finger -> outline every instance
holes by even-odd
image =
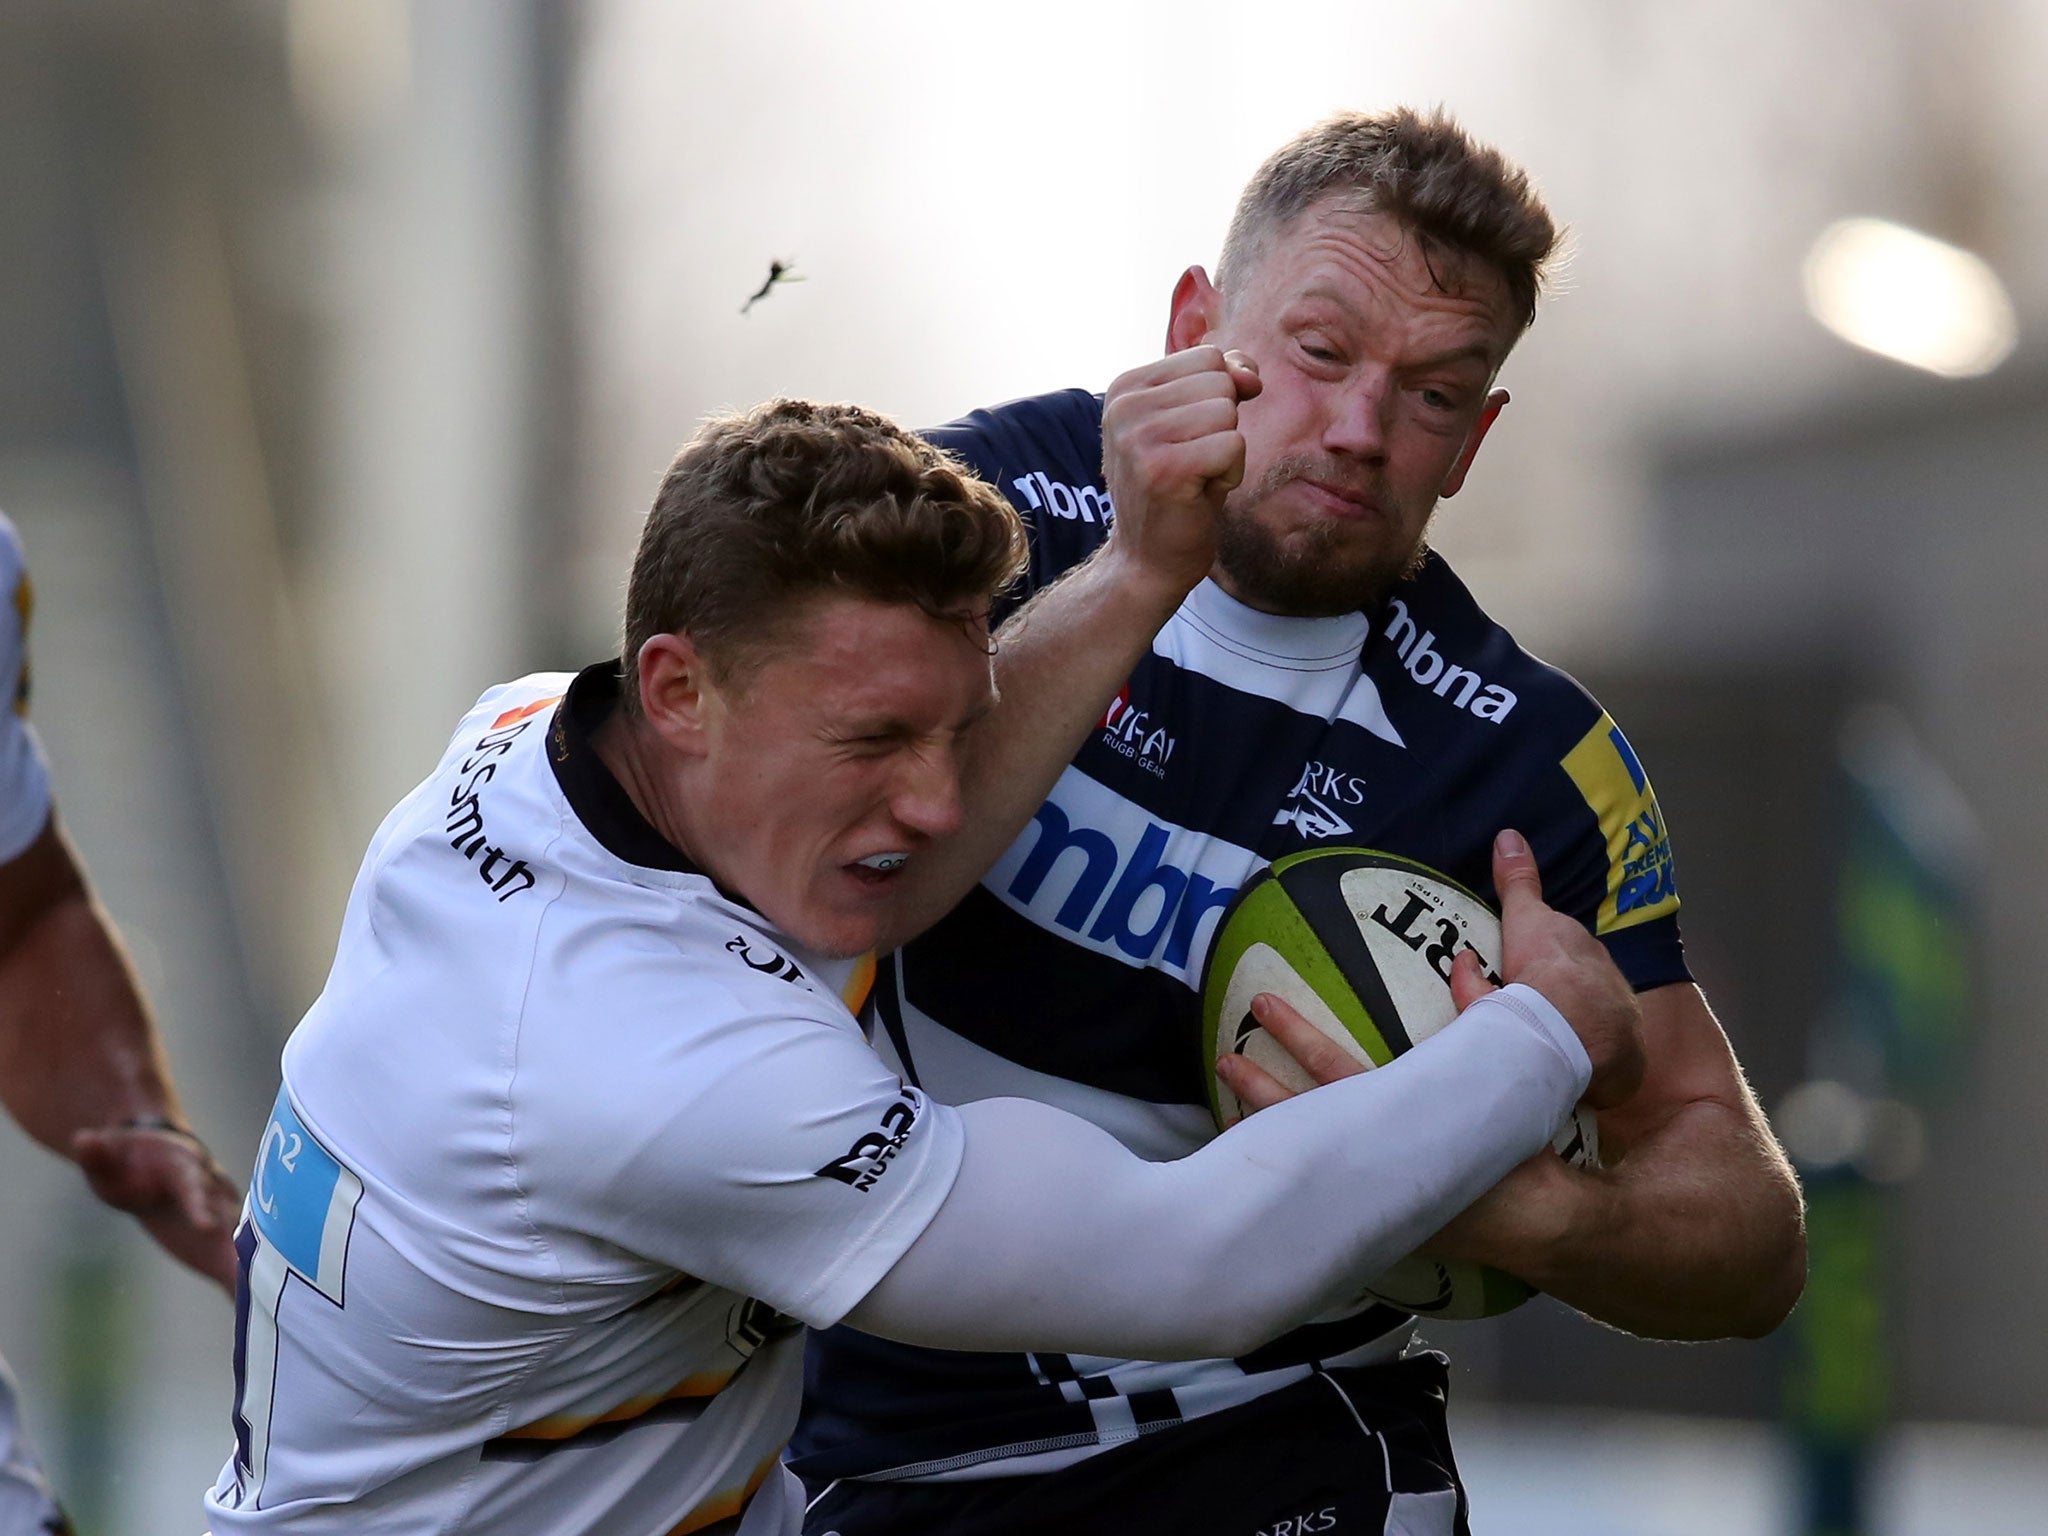
[[[1112,382],[1107,393],[1112,396],[1122,396],[1189,376],[1205,373],[1227,375],[1223,351],[1212,344],[1203,344],[1167,354],[1123,373]]]
[[[183,1216],[196,1232],[209,1233],[219,1230],[218,1218],[213,1199],[213,1181],[210,1169],[193,1158],[185,1161],[175,1173],[175,1196]]]
[[[1187,398],[1171,404],[1148,403],[1147,409],[1134,420],[1117,428],[1105,441],[1122,445],[1126,450],[1168,447],[1234,431],[1238,423],[1238,403],[1224,394],[1192,394]]]
[[[1242,1113],[1246,1115],[1293,1097],[1295,1093],[1262,1068],[1242,1055],[1231,1053],[1220,1057],[1216,1065],[1218,1078],[1243,1106]]]
[[[1542,883],[1532,850],[1520,833],[1511,829],[1503,829],[1496,837],[1493,850],[1493,869],[1495,885],[1504,921],[1514,907],[1525,908],[1542,905]]]
[[[95,1128],[75,1131],[70,1144],[70,1155],[100,1200],[118,1208],[125,1208],[133,1201],[132,1182],[126,1158],[120,1150],[125,1133],[113,1132]]]
[[[1182,440],[1236,427],[1239,401],[1228,376],[1215,374],[1185,379],[1129,395],[1106,404],[1103,417],[1105,445],[1135,445]]]
[[[1461,1012],[1496,989],[1493,983],[1488,979],[1476,951],[1464,950],[1454,958],[1450,982],[1451,992],[1455,1006]]]
[[[1252,1014],[1258,1022],[1318,1084],[1330,1083],[1365,1070],[1363,1066],[1347,1053],[1332,1039],[1279,996],[1261,992],[1252,1001]]]
[[[1225,481],[1233,487],[1242,476],[1245,447],[1242,435],[1234,431],[1213,433],[1190,441],[1159,446],[1149,451],[1144,465],[1148,483],[1157,489],[1202,486]]]
[[[1246,462],[1246,444],[1241,434],[1232,432],[1220,447],[1219,455],[1223,460],[1223,469],[1205,478],[1204,493],[1209,500],[1220,505],[1222,499],[1242,483]]]

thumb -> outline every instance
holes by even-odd
[[[1542,883],[1532,850],[1520,833],[1511,829],[1503,829],[1496,837],[1493,850],[1493,874],[1503,919],[1507,918],[1511,910],[1542,904]]]
[[[1233,348],[1222,355],[1239,401],[1249,400],[1257,396],[1264,388],[1257,362],[1247,354]]]

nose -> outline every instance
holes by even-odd
[[[951,743],[926,745],[923,749],[905,754],[904,768],[890,803],[891,812],[902,826],[927,838],[942,838],[959,831],[963,818],[958,750]]]
[[[1331,454],[1375,464],[1386,458],[1387,417],[1394,397],[1393,381],[1387,370],[1367,367],[1354,370],[1332,394],[1321,446]]]

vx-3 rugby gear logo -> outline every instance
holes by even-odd
[[[1176,739],[1162,728],[1157,728],[1146,711],[1133,709],[1130,702],[1130,689],[1127,683],[1109,705],[1101,722],[1101,741],[1110,749],[1134,761],[1148,772],[1161,779],[1177,744]]]

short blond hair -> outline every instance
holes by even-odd
[[[1226,302],[1275,239],[1312,207],[1332,198],[1360,211],[1389,214],[1420,236],[1428,249],[1476,258],[1500,274],[1516,314],[1518,332],[1532,321],[1546,266],[1559,241],[1556,225],[1524,172],[1491,147],[1475,142],[1441,109],[1425,115],[1406,107],[1379,114],[1343,113],[1324,120],[1281,147],[1258,169],[1240,197],[1218,262],[1217,281]]]

